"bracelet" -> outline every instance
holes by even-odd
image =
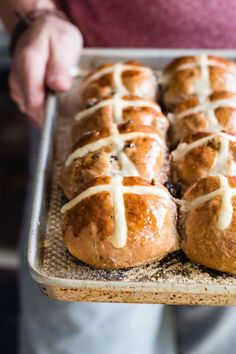
[[[10,54],[13,55],[17,44],[19,39],[23,33],[35,23],[40,21],[44,19],[48,16],[51,15],[67,21],[69,21],[68,17],[61,11],[56,9],[35,9],[37,10],[33,10],[26,13],[22,13],[18,11],[15,12],[15,14],[18,19],[19,20],[14,29],[11,37],[10,48]]]

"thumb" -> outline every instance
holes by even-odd
[[[50,61],[50,66],[49,64],[46,76],[46,81],[47,87],[53,90],[54,91],[66,91],[71,87],[72,83],[72,78],[70,75],[70,67],[66,66],[65,63],[60,63],[59,59]]]

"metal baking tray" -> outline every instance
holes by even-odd
[[[59,173],[61,164],[70,145],[70,127],[74,114],[79,110],[79,87],[80,80],[76,79],[73,88],[69,93],[59,96],[57,105],[55,96],[49,96],[46,105],[44,126],[42,132],[35,179],[34,184],[34,193],[31,216],[27,246],[27,259],[29,271],[34,279],[39,285],[45,294],[54,299],[66,301],[89,301],[139,303],[186,304],[230,305],[236,305],[236,277],[215,271],[190,263],[180,251],[159,262],[155,262],[149,265],[123,270],[115,270],[109,271],[97,269],[84,264],[72,257],[65,248],[62,238],[60,223],[60,208],[65,201],[59,185]],[[197,54],[205,50],[140,50],[84,49],[78,68],[81,73],[101,63],[131,59],[135,59],[149,65],[155,69],[160,69],[174,58],[183,55]],[[206,52],[229,58],[236,58],[236,51],[209,50]]]

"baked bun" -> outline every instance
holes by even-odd
[[[123,176],[141,176],[150,180],[155,179],[163,183],[167,180],[167,175],[169,168],[169,162],[167,159],[167,150],[164,139],[154,128],[147,126],[126,123],[118,126],[114,124],[109,128],[104,128],[87,134],[79,140],[72,150],[66,161],[62,170],[61,181],[64,192],[69,199],[74,197],[80,192],[81,188],[85,183],[98,176],[106,176],[119,174]]]
[[[164,72],[162,80],[163,98],[164,104],[169,110],[173,110],[178,103],[184,99],[195,96],[203,98],[216,91],[229,91],[236,92],[236,66],[234,62],[223,58],[212,56],[200,55],[202,56],[188,56],[176,59],[172,63],[168,65]]]
[[[72,138],[75,143],[80,138],[83,133],[99,129],[110,127],[113,123],[118,124],[124,123],[130,121],[134,124],[139,124],[152,126],[165,136],[167,130],[169,126],[168,120],[162,113],[160,106],[153,101],[141,98],[137,96],[121,96],[118,94],[108,97],[107,99],[101,100],[96,99],[91,101],[90,107],[78,113],[75,117],[75,122],[72,128]]]
[[[103,98],[118,93],[121,95],[133,94],[148,99],[155,99],[157,87],[157,80],[152,69],[134,61],[128,61],[123,63],[105,64],[100,66],[86,76],[82,86],[82,99],[85,104],[90,98]]]
[[[174,114],[169,114],[168,117],[172,123],[170,131],[170,138],[173,143],[175,143],[183,139],[185,136],[199,132],[204,132],[215,133],[220,131],[231,132],[236,132],[236,94],[225,91],[217,92],[209,95],[202,103],[199,98],[195,96],[183,101],[177,105]]]
[[[172,162],[173,177],[174,181],[181,182],[184,186],[189,186],[197,181],[198,179],[212,175],[224,174],[225,175],[236,175],[236,137],[231,135],[219,132],[214,134],[206,133],[199,133],[186,137],[183,142],[178,145],[176,149],[172,153]]]
[[[179,249],[176,225],[176,206],[166,188],[159,184],[153,185],[149,182],[139,177],[127,177],[116,176],[112,177],[100,177],[95,179],[85,187],[83,192],[64,206],[61,211],[63,215],[63,228],[64,240],[67,248],[72,255],[87,264],[101,268],[110,269],[126,268],[144,264],[161,259],[171,252]]]
[[[180,226],[182,229],[183,238],[182,243],[182,248],[188,258],[194,262],[220,271],[224,271],[229,273],[236,274],[236,177],[225,177],[221,175],[208,177],[200,180],[188,190],[184,196],[183,205],[181,209],[181,219]]]

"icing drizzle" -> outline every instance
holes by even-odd
[[[162,81],[164,83],[168,83],[169,81],[176,72],[195,68],[200,66],[201,67],[204,65],[208,66],[212,66],[224,69],[225,70],[232,72],[234,74],[236,74],[236,67],[229,66],[223,63],[208,57],[206,54],[203,54],[198,56],[196,60],[192,61],[192,62],[181,64],[175,68],[174,69],[171,73],[168,73],[163,76]]]
[[[209,131],[214,132],[220,131],[223,127],[220,124],[215,114],[215,110],[219,108],[227,107],[236,109],[236,100],[235,96],[230,98],[226,99],[221,99],[213,101],[205,100],[204,103],[200,104],[196,106],[179,113],[175,114],[171,114],[170,113],[169,118],[173,124],[187,116],[201,112],[204,112],[208,122],[208,127]]]
[[[123,109],[130,107],[135,107],[150,108],[154,109],[157,113],[161,113],[160,107],[155,103],[147,100],[127,100],[123,98],[122,97],[119,93],[116,93],[112,98],[103,100],[92,107],[91,107],[80,112],[75,116],[75,121],[79,121],[90,115],[94,113],[101,108],[109,106],[112,106],[114,111],[114,121],[117,125],[123,121],[122,117]]]
[[[103,76],[108,74],[112,74],[113,75],[113,79],[114,87],[115,91],[120,93],[124,95],[129,93],[129,92],[122,82],[122,75],[123,71],[133,71],[146,72],[147,74],[151,74],[152,70],[148,67],[129,64],[125,64],[121,62],[116,63],[110,66],[99,69],[89,76],[84,82],[84,86],[86,86],[90,83],[99,79]]]
[[[209,74],[209,66],[217,67],[221,68],[236,75],[236,66],[228,66],[225,64],[216,60],[209,58],[206,54],[202,54],[196,58],[196,60],[190,63],[181,64],[174,69],[173,72],[169,73],[163,75],[162,82],[164,86],[168,84],[172,78],[175,73],[181,71],[185,70],[192,69],[199,67],[200,71],[200,79],[193,82],[193,91],[191,94],[195,93],[199,98],[202,102],[212,91],[211,84]],[[235,83],[228,80],[228,87],[229,91],[236,92],[236,88]]]
[[[195,90],[194,90],[199,97],[204,97],[208,96],[211,92],[211,87],[209,74],[209,70],[208,66],[209,64],[207,55],[204,54],[199,57],[200,78],[200,80],[196,81],[195,86]]]
[[[180,143],[176,149],[172,153],[172,157],[174,162],[180,161],[189,151],[205,144],[209,141],[215,139],[219,139],[220,144],[220,148],[216,158],[215,163],[212,170],[211,169],[210,175],[227,174],[231,174],[236,172],[234,170],[228,171],[227,167],[230,156],[229,149],[229,145],[230,141],[236,142],[236,138],[230,135],[221,132],[221,133],[214,134],[204,137],[189,144],[185,143]]]
[[[187,212],[196,207],[216,197],[221,196],[221,204],[220,211],[216,225],[218,229],[223,231],[231,225],[233,217],[233,211],[232,200],[231,200],[233,196],[236,196],[236,188],[230,188],[227,177],[222,175],[218,175],[220,185],[218,189],[208,194],[199,197],[189,202],[185,202],[182,207],[183,212]]]
[[[127,226],[125,209],[124,198],[124,194],[151,195],[158,196],[165,201],[170,202],[171,198],[168,193],[168,192],[161,188],[154,186],[142,186],[138,185],[134,186],[123,186],[123,180],[122,176],[112,176],[110,184],[101,185],[97,185],[89,188],[70,201],[62,207],[61,212],[63,214],[70,210],[83,200],[93,195],[104,192],[110,192],[113,201],[114,219],[114,234],[109,237],[109,240],[115,248],[121,248],[125,247],[127,240]],[[157,221],[156,221],[158,226],[158,219]]]
[[[132,132],[124,134],[120,134],[116,124],[112,124],[110,128],[110,136],[106,137],[85,145],[77,149],[72,153],[68,157],[65,163],[66,168],[76,159],[81,158],[85,156],[89,153],[94,152],[98,150],[103,147],[105,147],[109,145],[113,145],[113,149],[112,154],[115,154],[120,162],[122,175],[125,176],[140,176],[136,168],[133,164],[128,158],[123,149],[124,149],[125,141],[134,140],[132,139],[146,137],[153,139],[158,142],[163,151],[164,149],[163,142],[159,135],[154,133],[136,132]],[[153,175],[151,178],[155,177]]]

